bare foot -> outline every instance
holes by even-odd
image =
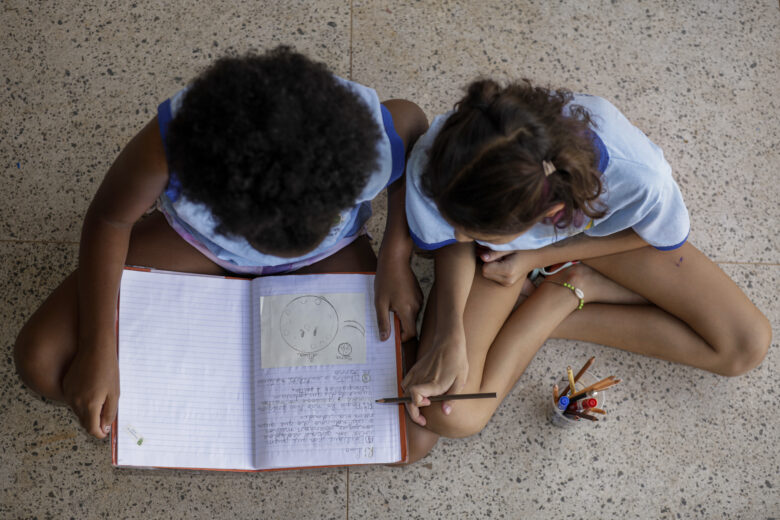
[[[643,297],[622,286],[582,263],[578,263],[546,279],[562,283],[567,282],[577,288],[581,289],[585,295],[584,302],[618,304],[644,304],[649,303]]]

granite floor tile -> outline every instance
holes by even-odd
[[[356,0],[354,8],[353,79],[375,87],[384,98],[403,97],[417,102],[430,117],[448,111],[462,94],[462,88],[478,76],[531,79],[536,82],[599,95],[613,102],[626,116],[664,150],[691,212],[692,242],[716,260],[779,263],[780,254],[776,230],[780,215],[780,187],[769,173],[779,166],[780,125],[776,119],[778,67],[776,50],[780,44],[777,4],[762,1],[694,2],[655,1],[547,2],[542,0],[518,2],[435,2]]]
[[[82,216],[104,173],[122,146],[154,113],[157,105],[221,53],[290,44],[329,65],[336,73],[376,88],[382,98],[404,97],[419,103],[430,117],[448,109],[475,76],[519,77],[599,95],[611,100],[664,150],[692,214],[692,241],[721,264],[771,320],[775,332],[780,324],[778,232],[780,187],[773,179],[778,166],[778,5],[773,2],[640,0],[494,2],[337,0],[303,2],[110,2],[3,3],[5,31],[0,40],[5,76],[0,102],[4,189],[0,195],[0,319],[0,518],[344,518],[372,518],[772,518],[779,512],[780,424],[768,405],[778,398],[774,383],[779,361],[776,337],[763,365],[742,378],[724,378],[693,369],[582,342],[550,341],[541,350],[484,432],[469,439],[441,442],[427,458],[407,468],[373,467],[250,474],[112,469],[107,445],[86,436],[69,410],[43,401],[25,389],[14,373],[11,346],[21,324],[74,265]],[[565,432],[546,423],[545,397],[566,366],[596,354],[595,373],[623,376],[624,383],[609,391],[608,416],[594,427]],[[426,291],[432,282],[432,261],[416,257],[412,265]],[[385,204],[379,200],[369,227],[378,245],[384,226]]]
[[[780,474],[780,425],[771,405],[778,396],[774,381],[780,357],[776,338],[765,361],[744,377],[726,378],[691,368],[587,343],[557,340],[546,343],[484,431],[469,439],[440,441],[428,457],[405,468],[369,467],[350,470],[350,517],[355,518],[516,518],[535,519],[564,518],[655,518],[765,518],[780,510],[777,488]],[[624,383],[605,392],[605,408],[609,414],[599,422],[569,431],[550,425],[546,416],[547,397],[554,382],[565,373],[565,366],[580,364],[593,355],[597,359],[591,370],[597,375],[617,375]],[[726,265],[722,266],[769,317],[776,331],[780,325],[780,300],[764,288],[776,285],[780,279],[780,267]]]
[[[123,146],[156,114],[157,105],[177,91],[215,59],[230,51],[262,50],[286,43],[329,65],[333,71],[345,77],[349,76],[350,13],[348,0],[285,3],[248,1],[192,3],[113,0],[106,2],[63,2],[47,3],[5,2],[2,8],[5,31],[0,37],[0,53],[3,57],[4,84],[0,92],[0,111],[4,123],[0,129],[0,151],[5,189],[0,193],[0,239],[78,240],[83,215],[104,174]]]
[[[67,407],[42,400],[24,387],[15,373],[12,355],[13,340],[24,322],[50,292],[76,265],[77,246],[65,244],[23,244],[0,242],[0,291],[4,296],[0,309],[0,500],[0,518],[119,518],[136,519],[159,518],[277,518],[284,519],[317,518],[339,519],[345,517],[347,502],[347,469],[333,469],[248,473],[118,469],[112,467],[109,444],[92,438],[81,429],[75,417]]]

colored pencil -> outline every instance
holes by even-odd
[[[497,394],[495,392],[491,393],[456,394],[446,395],[428,396],[429,402],[437,402],[455,400],[473,399],[496,398]],[[412,401],[412,396],[400,396],[398,397],[385,398],[376,400],[377,403],[385,403],[389,404],[402,403],[407,403]]]
[[[556,383],[553,388],[553,399],[557,404],[558,398],[558,386]]]
[[[602,391],[606,389],[616,385],[622,381],[619,379],[615,379],[611,381],[602,385],[600,385],[593,390],[595,391]]]
[[[595,360],[595,356],[590,358],[574,377],[574,382],[576,383],[587,370],[588,370]]]
[[[571,366],[567,366],[567,376],[569,381],[570,391],[570,397],[571,395],[572,397],[576,390],[575,381],[573,373]]]
[[[566,415],[571,415],[582,418],[592,421],[596,422],[599,420],[595,417],[581,412],[567,410],[563,413]]]
[[[597,408],[593,408],[589,410],[590,412],[597,413],[602,415],[606,415],[606,413],[603,409]]]
[[[574,399],[588,392],[593,391],[598,391],[612,385],[613,379],[614,381],[614,376],[609,376],[609,377],[582,389],[576,392],[569,398]],[[609,386],[602,386],[607,385]]]

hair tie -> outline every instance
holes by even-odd
[[[545,177],[547,177],[556,171],[557,171],[557,169],[553,164],[551,161],[547,161],[546,160],[542,161],[543,170],[545,175]]]

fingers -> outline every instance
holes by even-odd
[[[419,407],[415,405],[410,403],[406,403],[406,409],[408,414],[412,421],[421,426],[425,426],[427,422],[426,418],[420,413]]]
[[[103,407],[103,403],[96,401],[94,401],[87,406],[76,411],[82,425],[88,433],[100,439],[106,438],[106,433],[101,428],[101,411]]]
[[[416,325],[418,310],[409,309],[405,312],[400,312],[398,313],[401,326],[401,338],[402,342],[415,338],[417,335]]]
[[[416,324],[419,311],[419,305],[405,305],[400,309],[391,309],[398,314],[401,327],[401,341],[404,342],[417,337],[417,331]],[[381,341],[385,341],[390,335],[392,328],[392,321],[390,313],[390,305],[388,300],[377,300],[376,307],[378,329]]]
[[[381,341],[387,340],[390,334],[389,300],[385,299],[378,299],[375,302],[377,317],[377,321],[379,336]]]
[[[484,277],[505,286],[512,286],[517,280],[517,276],[512,271],[510,266],[502,262],[495,262],[491,263],[485,263],[482,267],[482,273]]]
[[[480,254],[480,258],[486,263],[495,261],[506,256],[514,253],[514,251],[486,251]]]
[[[103,432],[107,435],[110,431],[111,426],[116,417],[118,399],[114,394],[109,394],[107,397],[102,409],[100,417],[100,426]]]
[[[461,392],[465,385],[466,380],[468,373],[468,369],[465,372],[458,375],[452,385],[445,393],[447,395],[456,394]],[[454,402],[452,401],[443,401],[441,404],[442,411],[445,415],[449,415],[452,411],[452,409]]]

